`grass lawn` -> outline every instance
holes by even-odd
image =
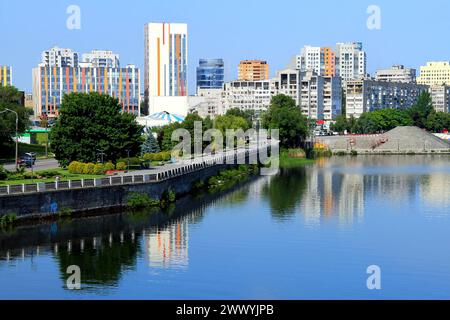
[[[107,175],[100,175],[78,174],[72,174],[66,169],[53,169],[51,170],[34,171],[34,175],[38,175],[43,172],[56,172],[60,177],[60,181],[76,180],[87,179],[92,179],[105,177]],[[36,179],[26,179],[14,180],[0,181],[0,186],[3,185],[29,184],[40,182],[55,182],[55,177],[50,178]]]

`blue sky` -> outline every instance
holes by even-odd
[[[14,69],[14,82],[17,87],[27,91],[31,90],[31,69],[40,62],[40,52],[55,45],[72,48],[81,54],[96,49],[110,49],[120,54],[122,66],[131,62],[143,68],[143,25],[148,22],[186,22],[189,29],[189,78],[190,94],[195,90],[195,69],[201,57],[220,57],[226,61],[226,80],[237,78],[237,65],[241,59],[263,58],[269,62],[272,74],[285,67],[291,57],[305,44],[323,46],[348,41],[362,41],[368,54],[368,71],[372,73],[378,68],[400,63],[417,68],[429,60],[450,60],[450,46],[447,32],[450,28],[450,2],[445,0],[411,1],[373,0],[325,0],[319,1],[279,0],[275,1],[235,0],[220,1],[214,0],[73,0],[9,1],[0,0],[0,64],[12,65]],[[379,5],[381,10],[382,30],[369,30],[366,26],[368,5]],[[66,29],[67,7],[74,4],[81,8],[81,30],[70,30]]]

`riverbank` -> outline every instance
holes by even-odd
[[[246,163],[260,151],[257,147],[251,150],[244,149],[233,151],[233,153],[212,156],[199,159],[189,164],[174,164],[165,168],[148,170],[136,175],[127,175],[80,181],[74,181],[32,185],[35,189],[29,189],[30,185],[23,185],[21,191],[8,187],[7,194],[0,196],[0,205],[1,211],[0,216],[8,215],[17,217],[17,221],[25,219],[43,219],[76,214],[89,215],[98,211],[104,211],[122,209],[126,208],[131,198],[137,194],[145,194],[149,199],[164,200],[170,203],[174,197],[172,193],[177,197],[183,196],[190,193],[199,183],[205,183],[212,177],[218,175],[225,170],[237,168],[237,161],[242,159]],[[232,156],[235,161],[230,162]],[[152,200],[147,203],[154,203]]]
[[[306,155],[304,151],[300,149],[296,149],[292,150],[282,150],[280,151],[280,155],[279,164],[280,168],[293,168],[310,164],[312,164],[316,161],[314,159],[310,159],[306,158]]]

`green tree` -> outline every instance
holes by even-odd
[[[229,116],[234,116],[243,118],[247,121],[248,125],[249,128],[253,127],[253,121],[255,117],[255,111],[253,110],[242,110],[239,108],[232,108],[228,110],[227,109],[226,115]]]
[[[439,133],[445,130],[445,129],[449,130],[450,126],[450,113],[441,112],[437,112],[433,111],[429,115],[425,124],[428,131]]]
[[[334,124],[332,124],[331,129],[336,132],[342,133],[346,130],[348,130],[348,122],[345,115],[338,115]]]
[[[0,87],[0,112],[4,111],[6,108],[17,112],[19,120],[18,130],[20,134],[24,132],[29,128],[29,112],[25,107],[21,105],[22,94],[14,87],[10,86]],[[16,115],[12,112],[5,112],[0,114],[0,158],[12,156],[14,153],[13,137],[15,136],[16,128]]]
[[[426,128],[426,124],[428,116],[430,115],[433,110],[433,106],[431,96],[428,92],[423,92],[419,97],[417,101],[409,110],[409,114],[413,121],[413,125],[422,128]]]
[[[219,130],[225,135],[227,129],[236,130],[241,129],[245,131],[250,128],[249,124],[245,118],[239,116],[229,115],[223,115],[221,116],[217,116],[215,119],[215,128]]]
[[[160,148],[158,143],[152,132],[148,132],[148,133],[145,140],[141,146],[141,155],[144,155],[150,153],[158,153],[160,152]]]
[[[394,109],[383,109],[379,110],[376,110],[372,112],[363,113],[357,121],[355,127],[355,132],[360,133],[366,134],[384,132],[388,131],[396,127],[401,126],[409,126],[413,125],[413,121],[409,115],[408,111],[404,110]]]
[[[139,153],[142,140],[142,127],[137,124],[134,115],[121,112],[122,108],[118,100],[107,95],[95,93],[84,94],[80,93],[72,93],[65,96],[59,110],[60,115],[51,132],[51,146],[57,159],[62,166],[67,166],[71,161],[96,162],[99,158],[99,152],[104,152],[104,161],[114,161],[127,155],[126,149],[131,150],[130,155],[135,155]]]
[[[291,147],[297,147],[300,145],[301,141],[305,139],[309,132],[307,120],[302,114],[300,109],[292,98],[281,94],[273,97],[270,105],[268,111],[263,114],[262,123],[263,128],[270,129],[279,129],[279,133],[280,143],[282,147],[290,148]]]

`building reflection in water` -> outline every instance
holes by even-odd
[[[169,268],[175,265],[178,267],[188,267],[189,229],[189,220],[185,217],[174,222],[167,226],[160,228],[155,228],[145,235],[146,250],[150,268],[151,267],[160,268]]]
[[[437,174],[431,174],[431,175],[423,177],[420,182],[420,187],[422,199],[426,202],[429,206],[434,207],[442,208],[442,215],[448,215],[450,212],[450,179],[449,175]]]
[[[357,157],[337,157],[320,159],[313,165],[300,168],[288,169],[282,169],[278,175],[270,178],[263,187],[263,195],[269,200],[273,217],[278,220],[287,220],[295,218],[295,212],[300,212],[307,226],[318,226],[325,220],[336,217],[340,225],[347,225],[363,221],[365,210],[368,202],[372,203],[380,201],[387,202],[401,209],[413,204],[416,197],[422,197],[429,203],[442,208],[450,208],[450,185],[448,160],[437,157],[432,159],[422,156],[376,156],[368,157],[361,156]]]

